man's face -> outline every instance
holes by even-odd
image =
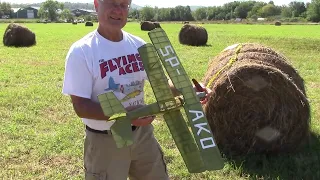
[[[110,28],[119,30],[123,28],[127,22],[127,18],[130,4],[129,5],[129,0],[105,0],[99,2],[98,11],[97,13],[99,22],[102,26]]]

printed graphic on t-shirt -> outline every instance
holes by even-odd
[[[103,59],[99,60],[100,71],[101,73],[101,79],[105,78],[107,75],[107,74],[117,70],[119,70],[119,76],[125,75],[136,72],[143,71],[144,71],[144,69],[141,58],[139,53],[135,53],[137,54],[132,54],[115,58],[114,58],[107,60]]]
[[[116,83],[112,77],[109,78],[108,87],[105,91],[109,91],[111,90],[115,92],[119,92],[125,95],[124,98],[121,99],[121,102],[124,102],[134,98],[141,94],[141,93],[143,89],[143,81],[134,81],[129,84],[124,84]]]

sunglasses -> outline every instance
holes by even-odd
[[[103,1],[103,3],[106,7],[110,9],[114,9],[118,8],[122,10],[129,10],[130,8],[130,4],[126,3],[121,3],[111,2]]]

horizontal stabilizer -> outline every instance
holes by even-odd
[[[117,119],[121,117],[125,117],[126,115],[126,111],[122,104],[114,94],[113,92],[109,92],[105,93],[98,95],[98,99],[99,101],[105,116],[111,117],[109,119],[109,120],[113,120]]]

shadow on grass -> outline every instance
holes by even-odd
[[[197,48],[208,47],[212,47],[212,45],[210,44],[201,45],[197,46],[194,46],[182,44],[184,46],[188,46],[196,48],[199,47]]]
[[[207,45],[202,45],[202,47],[212,47],[212,45],[210,44],[205,44]]]
[[[320,136],[312,133],[310,137],[310,142],[307,146],[302,148],[302,150],[297,153],[284,154],[278,155],[248,155],[245,157],[237,157],[227,158],[227,161],[234,165],[236,169],[241,169],[241,175],[248,177],[250,179],[268,179],[291,180],[320,180]]]

